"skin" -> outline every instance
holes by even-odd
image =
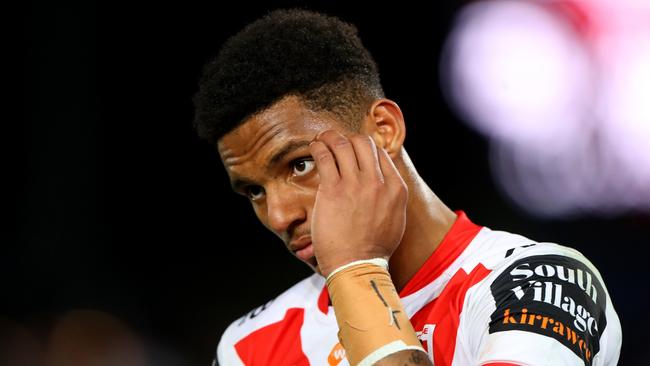
[[[299,254],[309,266],[325,276],[337,267],[355,260],[379,257],[389,258],[391,276],[398,292],[405,285],[437,247],[457,216],[439,200],[418,174],[403,146],[405,131],[403,116],[397,104],[387,99],[377,99],[369,106],[358,131],[354,131],[336,116],[326,111],[310,111],[296,96],[288,96],[261,112],[249,118],[240,126],[218,141],[218,150],[235,191],[248,197],[259,220],[282,240],[290,251],[296,255],[296,249],[313,242],[313,255],[309,248]],[[413,357],[413,351],[402,351],[387,357],[377,364],[430,364],[428,358]]]

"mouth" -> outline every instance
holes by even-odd
[[[294,241],[289,244],[289,249],[297,258],[306,263],[312,267],[317,268],[317,262],[314,253],[313,245],[312,244],[310,235],[305,235]]]
[[[313,246],[311,242],[306,242],[292,249],[292,251],[296,257],[297,257],[303,261],[307,262],[308,261],[312,258],[314,258],[314,253]]]

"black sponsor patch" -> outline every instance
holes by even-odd
[[[575,259],[558,255],[537,255],[518,260],[508,267],[491,285],[491,291],[496,303],[496,310],[491,316],[489,333],[512,330],[528,331],[551,337],[560,342],[585,361],[585,365],[591,365],[594,355],[598,354],[600,336],[606,326],[605,310],[606,304],[606,294],[598,279],[586,265]]]

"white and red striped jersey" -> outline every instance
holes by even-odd
[[[458,218],[439,246],[416,274],[400,292],[400,297],[422,344],[435,365],[617,365],[622,339],[620,323],[602,279],[596,268],[577,250],[551,243],[539,243],[518,235],[474,225],[463,212],[458,212]],[[322,275],[315,274],[298,283],[267,304],[253,310],[230,325],[224,333],[218,345],[216,361],[219,365],[273,366],[280,365],[349,365],[337,337],[338,327]]]

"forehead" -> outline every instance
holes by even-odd
[[[342,124],[331,113],[310,111],[297,97],[290,96],[279,101],[267,109],[249,118],[241,125],[221,138],[218,143],[218,150],[223,163],[229,171],[244,163],[250,162],[267,163],[264,159],[269,157],[275,152],[286,146],[299,141],[310,140],[320,131],[331,128],[342,129]]]

